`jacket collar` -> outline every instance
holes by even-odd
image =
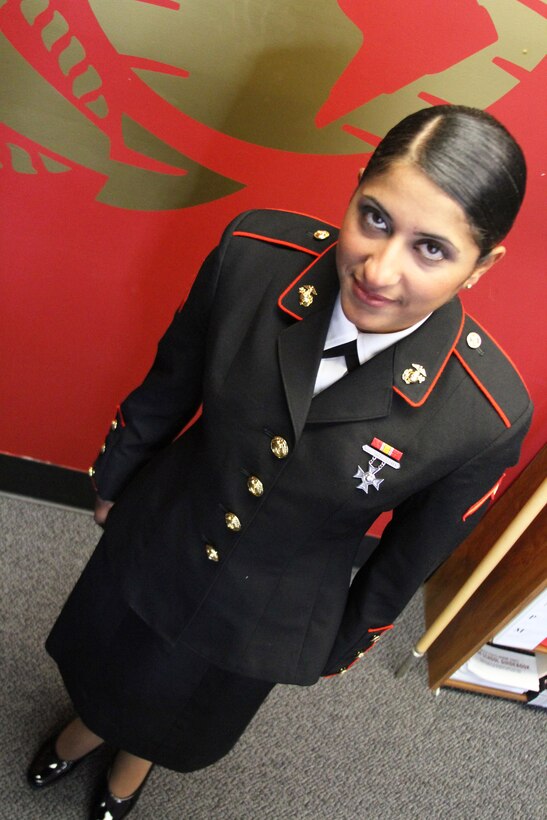
[[[278,299],[278,305],[283,311],[296,320],[304,320],[326,308],[332,309],[338,290],[338,279],[336,271],[335,252],[336,242],[331,245],[300,274],[285,290]]]
[[[437,310],[414,332],[395,345],[393,380],[393,390],[413,407],[420,407],[425,403],[435,388],[442,373],[462,333],[464,318],[462,304],[457,297]],[[424,381],[412,381],[412,374],[406,371],[417,370],[416,365],[421,365],[425,373]]]
[[[413,333],[379,354],[313,398],[313,389],[338,288],[335,260],[335,243],[304,270],[279,297],[278,304],[283,311],[297,320],[280,334],[278,342],[280,366],[288,404],[296,435],[300,435],[305,423],[349,422],[384,417],[390,412],[394,392],[412,407],[421,407],[433,391],[461,335],[464,317],[462,306],[457,298],[437,310]],[[307,307],[300,288],[304,288],[313,297]],[[416,380],[416,375],[423,376],[423,381]]]

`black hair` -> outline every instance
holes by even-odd
[[[525,190],[526,178],[526,164],[521,148],[503,125],[491,115],[479,109],[456,105],[440,105],[420,110],[406,117],[389,131],[371,157],[362,178],[371,178],[387,171],[394,162],[404,161],[413,163],[425,173],[427,177],[460,205],[465,213],[483,259],[503,239],[510,229],[521,205]]]

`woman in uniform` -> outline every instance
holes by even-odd
[[[321,220],[282,211],[252,211],[236,217],[202,267],[187,300],[160,341],[156,358],[143,383],[121,404],[93,471],[97,494],[96,519],[106,531],[48,638],[47,649],[58,665],[78,716],[40,748],[27,773],[31,785],[41,789],[58,781],[105,741],[118,750],[89,816],[94,820],[124,817],[134,807],[153,762],[183,773],[211,765],[232,748],[276,682],[311,686],[321,676],[342,676],[387,631],[420,584],[439,566],[480,520],[507,467],[516,463],[531,416],[531,401],[512,365],[487,332],[464,312],[457,293],[474,286],[506,252],[500,243],[510,229],[525,193],[525,165],[521,150],[503,126],[485,112],[458,106],[437,106],[410,115],[388,133],[362,173],[339,231]],[[392,520],[350,585],[353,562],[363,533],[386,510],[393,510]],[[199,418],[179,436],[200,409]]]

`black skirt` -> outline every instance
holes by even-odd
[[[101,541],[66,603],[46,642],[46,648],[57,664],[77,713],[89,729],[114,746],[173,770],[186,772],[209,766],[225,755],[235,744],[275,684],[239,676],[216,667],[182,644],[169,645],[157,636],[122,599],[117,582]]]

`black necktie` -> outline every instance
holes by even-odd
[[[357,339],[354,339],[346,343],[341,344],[323,351],[322,358],[330,358],[344,356],[348,373],[360,366],[360,363],[357,350]]]

